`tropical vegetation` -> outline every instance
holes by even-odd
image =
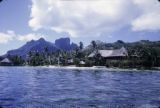
[[[26,65],[35,66],[54,65],[58,65],[65,66],[69,65],[84,66],[94,66],[98,65],[109,67],[131,68],[145,68],[160,67],[160,41],[156,41],[154,42],[147,40],[143,40],[136,42],[128,43],[121,41],[123,40],[118,40],[117,42],[111,43],[106,43],[99,41],[92,41],[88,46],[84,48],[83,42],[78,43],[80,44],[75,48],[71,50],[57,50],[52,52],[48,50],[46,46],[42,52],[30,51],[25,59],[19,56],[12,56],[8,55],[8,59],[9,57],[12,62],[13,60],[14,65]],[[90,59],[89,60],[88,55],[94,51],[109,49],[117,49],[122,47],[126,48],[128,52],[128,56],[124,59],[119,60],[113,59],[105,60],[99,55],[95,56],[94,59]],[[79,63],[82,61],[86,62],[82,65]]]

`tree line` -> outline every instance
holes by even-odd
[[[84,46],[83,42],[80,42],[78,47],[72,50],[68,51],[60,50],[53,52],[49,52],[47,47],[45,47],[43,52],[40,53],[35,51],[30,51],[25,59],[19,56],[10,56],[9,58],[13,61],[15,65],[26,65],[35,66],[54,65],[60,65],[65,66],[70,65],[74,65],[81,66],[80,61],[84,61],[86,63],[82,66],[91,66],[98,65],[110,67],[132,68],[143,68],[160,67],[160,41],[152,42],[147,40],[143,40],[136,42],[130,43],[126,43],[120,40],[116,41],[118,42],[110,43],[106,43],[99,41],[92,41],[88,46],[84,48]],[[114,59],[105,60],[98,54],[92,59],[88,58],[88,55],[94,51],[98,53],[99,52],[96,51],[101,50],[117,49],[122,47],[124,47],[126,48],[128,52],[128,56],[127,58],[118,60]],[[70,63],[69,61],[70,59]]]

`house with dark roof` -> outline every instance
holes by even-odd
[[[92,52],[88,57],[91,58],[93,58],[97,56],[98,55],[102,57],[102,58],[109,59],[120,59],[125,58],[129,55],[128,54],[127,50],[123,47],[121,49],[109,50],[100,50]]]

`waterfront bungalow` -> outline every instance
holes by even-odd
[[[73,59],[68,59],[67,61],[68,65],[73,65],[74,62]]]
[[[92,52],[88,57],[91,58],[93,58],[98,55],[104,59],[113,59],[117,60],[126,58],[128,56],[128,52],[127,51],[123,46],[121,49],[109,50],[100,50]]]
[[[79,65],[80,64],[81,65],[85,65],[85,62],[84,61],[80,61]]]
[[[11,62],[8,58],[4,58],[1,62],[0,60],[0,65],[5,66],[12,66],[13,65],[12,60]]]
[[[85,61],[80,61],[79,64],[79,66],[85,66],[86,62],[85,64]]]

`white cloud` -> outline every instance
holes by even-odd
[[[41,34],[37,33],[31,33],[23,35],[17,34],[13,31],[11,30],[9,30],[5,33],[0,33],[0,44],[6,44],[12,41],[25,41],[26,42],[32,40],[38,40],[40,38],[45,38],[45,36]]]
[[[20,41],[24,41],[27,42],[25,41],[38,40],[40,38],[44,38],[44,36],[40,34],[29,33],[31,34],[22,35],[24,36],[19,36],[16,38]]]
[[[133,20],[132,25],[133,27],[131,28],[135,31],[142,31],[147,30],[149,31],[160,30],[160,2],[159,4],[158,0],[134,0],[134,2],[137,6],[141,12],[141,14],[134,20]]]
[[[4,44],[8,43],[8,42],[13,40],[14,39],[14,35],[10,33],[12,32],[13,34],[13,31],[9,31],[6,33],[0,33],[0,44]]]
[[[160,14],[159,13],[155,13],[153,12],[154,13],[149,13],[141,16],[135,20],[134,20],[132,24],[133,26],[132,30],[133,29],[135,31],[141,31],[148,30],[149,31],[160,30]]]
[[[160,9],[160,3],[158,3],[158,0],[32,0],[31,13],[31,18],[29,22],[29,26],[34,30],[43,29],[48,29],[53,30],[57,32],[68,32],[72,37],[89,36],[99,36],[103,33],[108,33],[113,32],[122,28],[126,26],[131,26],[133,30],[137,31],[138,30],[159,30],[160,28],[159,24],[160,22],[160,15],[158,14]]]
[[[31,20],[29,22],[29,26],[33,28],[33,30],[37,30],[41,28],[47,29],[51,29],[57,32],[68,32],[72,36],[76,37],[77,36],[93,35],[98,36],[102,34],[100,33],[107,32],[111,32],[118,28],[120,28],[128,23],[135,15],[130,14],[135,10],[133,9],[128,9],[134,5],[130,0],[127,1],[125,0],[93,0],[95,1],[89,0],[69,0],[71,1],[63,0],[32,0],[31,16]]]

